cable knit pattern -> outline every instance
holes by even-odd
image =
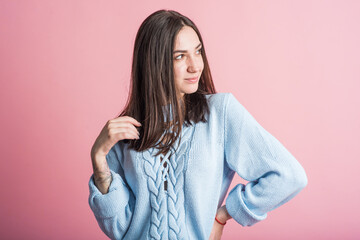
[[[157,151],[155,148],[149,149],[143,152],[144,165],[144,171],[147,176],[148,188],[150,192],[151,218],[150,235],[151,239],[169,239],[171,240],[186,239],[185,227],[184,196],[184,174],[185,154],[188,150],[191,132],[191,127],[184,127],[182,135],[180,146],[178,138],[173,149],[172,147],[165,155],[161,154],[155,157]],[[167,191],[164,190],[164,182],[167,181]],[[176,152],[173,151],[177,148],[178,148]],[[163,231],[168,230],[167,233]]]
[[[210,112],[206,117],[207,123],[201,122],[182,128],[181,135],[168,153],[154,157],[159,149],[153,148],[140,152],[127,148],[127,144],[121,141],[114,145],[106,157],[114,178],[107,194],[102,194],[94,184],[91,176],[89,183],[90,194],[89,199],[90,206],[102,231],[112,239],[132,240],[137,239],[159,239],[164,240],[185,239],[208,240],[211,232],[218,207],[224,204],[232,219],[243,226],[250,226],[267,218],[267,213],[287,202],[299,193],[307,184],[307,177],[303,168],[291,153],[273,136],[261,126],[247,110],[231,93],[206,94]],[[235,173],[247,180],[247,184],[239,183],[228,191]]]
[[[167,235],[166,231],[167,227],[167,208],[166,199],[164,191],[164,183],[162,173],[162,163],[160,163],[161,154],[155,158],[147,151],[143,154],[145,162],[144,165],[144,170],[148,178],[148,188],[150,192],[150,202],[152,210],[151,213],[151,218],[150,235],[152,239],[167,239]],[[171,153],[168,151],[167,155]]]
[[[170,158],[170,166],[168,190],[169,197],[168,198],[169,220],[169,239],[185,239],[185,226],[183,226],[185,217],[184,208],[184,170],[183,172],[184,167],[185,157],[183,157],[187,149],[188,145],[188,141],[183,143],[178,151],[179,151],[177,158],[173,157]]]

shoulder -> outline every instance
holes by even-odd
[[[226,105],[229,97],[232,94],[230,93],[220,92],[218,93],[210,94],[206,94],[205,96],[207,100],[210,116],[211,119],[213,117],[218,118],[222,118],[225,114]]]
[[[232,93],[230,93],[224,92],[226,93],[221,93],[209,94],[205,95],[207,99],[210,113],[210,115],[227,116],[231,116],[235,118],[241,118],[247,110],[246,109],[238,100]]]
[[[229,100],[230,99],[234,99],[234,97],[232,93],[222,92],[218,92],[220,93],[210,94],[206,94],[205,96],[207,99],[210,110],[212,108],[224,108],[227,103]]]

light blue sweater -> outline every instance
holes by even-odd
[[[200,122],[192,126],[183,126],[181,144],[177,141],[175,148],[179,146],[178,150],[169,157],[170,152],[164,156],[153,157],[157,150],[153,148],[140,152],[128,149],[126,144],[121,141],[114,145],[106,157],[113,177],[108,193],[103,195],[94,184],[92,175],[89,182],[90,193],[89,204],[102,231],[112,239],[192,239],[209,240],[217,209],[221,207],[235,172],[244,179],[250,181],[246,185],[239,183],[230,192],[225,202],[227,210],[234,220],[243,226],[250,226],[266,218],[268,212],[284,204],[300,192],[307,184],[307,176],[302,166],[277,139],[264,129],[237,100],[231,93],[207,94],[210,111],[206,123]],[[165,159],[160,163],[160,157]],[[165,180],[168,184],[165,190]],[[166,162],[166,167],[162,166]]]

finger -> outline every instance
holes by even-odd
[[[114,129],[112,130],[112,134],[118,139],[120,140],[125,139],[138,139],[138,135],[135,133],[131,131],[129,131],[123,128],[117,128],[119,129]]]
[[[112,122],[110,123],[109,123],[108,127],[109,129],[116,128],[123,128],[128,129],[128,130],[133,132],[138,135],[140,134],[138,130],[136,129],[134,125],[128,122],[122,122],[116,123]]]
[[[127,121],[139,127],[141,126],[141,123],[135,119],[129,116],[122,116],[112,119],[115,123],[116,122]]]

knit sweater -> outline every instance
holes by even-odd
[[[227,211],[236,222],[243,226],[251,226],[267,217],[267,213],[287,202],[300,192],[307,184],[307,177],[303,168],[290,152],[273,136],[261,126],[239,101],[230,93],[206,94],[210,110],[206,123],[201,122],[188,126],[183,125],[181,141],[177,141],[173,151],[155,157],[157,149],[152,148],[139,152],[128,148],[128,144],[120,141],[113,146],[106,157],[113,178],[108,193],[102,194],[94,184],[93,175],[90,177],[89,186],[90,191],[89,204],[102,231],[111,239],[193,239],[208,240],[212,229],[217,210],[223,203],[226,194],[235,173],[248,182],[247,184],[239,183],[231,189],[225,201]]]

